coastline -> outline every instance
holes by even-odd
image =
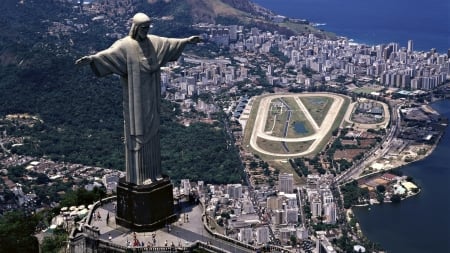
[[[379,223],[380,216],[384,218],[386,214],[393,215],[394,219],[399,218],[395,214],[405,216],[405,222],[412,219],[417,216],[411,216],[411,212],[415,214],[424,212],[424,210],[416,210],[416,206],[420,203],[421,206],[430,201],[430,196],[434,196],[433,192],[437,189],[430,186],[430,183],[424,182],[425,178],[421,177],[415,180],[423,184],[417,184],[418,188],[417,192],[412,192],[403,198],[401,198],[401,202],[412,197],[423,193],[424,187],[428,188],[424,196],[419,198],[413,198],[413,200],[403,203],[397,203],[398,205],[386,205],[382,207],[382,203],[370,204],[353,205],[347,211],[347,215],[353,218],[356,223],[354,227],[356,233],[361,236],[366,238],[375,244],[380,245],[384,250],[395,251],[392,249],[403,249],[404,242],[410,240],[410,237],[404,236],[399,240],[393,240],[379,231],[380,227],[386,229],[391,233],[398,233],[401,229],[394,229],[390,231],[388,226],[380,225],[385,223]],[[427,152],[413,161],[408,162],[400,161],[402,163],[390,170],[397,170],[408,166],[408,169],[412,169],[412,175],[416,171],[423,167],[423,160],[430,157],[436,150],[443,140],[447,140],[447,138],[443,138],[446,133],[448,123],[445,123],[435,140],[433,144],[427,145]],[[448,114],[440,112],[438,112],[439,116],[444,117],[446,122],[448,122]],[[442,157],[442,149],[437,153],[437,157]],[[384,201],[383,203],[396,204],[391,201]],[[429,178],[430,173],[426,173],[424,177]],[[377,207],[373,210],[370,209],[372,205]],[[430,165],[436,167],[432,161],[431,160]],[[433,181],[431,185],[440,184]],[[364,229],[361,229],[360,223],[362,223]],[[350,224],[348,218],[346,223]],[[436,108],[432,110],[437,112]],[[408,173],[407,170],[402,172]],[[401,227],[400,223],[397,227]],[[403,240],[403,245],[400,241]],[[434,246],[439,248],[441,246]]]
[[[424,52],[428,51],[432,48],[436,48],[438,52],[446,53],[449,46],[445,34],[448,34],[448,27],[445,26],[446,22],[445,15],[436,15],[436,13],[440,13],[448,7],[448,3],[442,0],[432,0],[432,4],[419,1],[411,1],[403,0],[394,2],[390,2],[386,0],[379,0],[371,4],[371,8],[367,8],[368,3],[355,0],[339,1],[310,1],[302,0],[295,3],[288,0],[253,0],[254,3],[275,13],[289,18],[306,20],[314,24],[327,24],[317,27],[340,36],[344,36],[360,44],[369,45],[387,44],[393,42],[399,43],[406,47],[407,40],[413,40],[414,44],[415,50]],[[398,19],[393,17],[398,16],[405,17],[405,20],[411,20],[418,16],[427,17],[429,21],[425,22],[414,21],[410,22],[398,22]],[[405,5],[410,8],[408,12],[404,12]],[[383,7],[388,3],[390,6],[389,10]],[[358,19],[358,23],[353,21]]]
[[[396,166],[391,168],[387,170],[377,171],[376,172],[364,175],[357,180],[375,177],[379,175],[393,171],[398,170],[408,165],[410,165],[425,159],[431,155],[435,150],[441,141],[442,137],[445,133],[445,128],[439,135],[434,143],[426,145],[422,144],[421,147],[427,147],[426,153],[418,157],[417,159],[407,162],[403,160],[398,160]],[[422,187],[412,180],[411,182],[415,184],[418,190],[416,192],[410,191],[405,196],[401,197],[401,201],[417,195],[422,191]],[[392,201],[388,201],[384,200],[383,202],[375,201],[374,202],[370,201],[368,203],[352,205],[350,209],[354,207],[360,207],[369,206],[377,204],[392,203]],[[407,147],[416,146],[418,145],[410,145]],[[362,186],[358,185],[360,188]]]

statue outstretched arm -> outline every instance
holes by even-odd
[[[195,44],[201,42],[202,40],[200,36],[192,36],[188,38],[187,37],[188,43],[193,44]]]
[[[85,56],[80,58],[75,61],[75,65],[82,66],[90,64],[92,61],[92,57],[90,56]]]

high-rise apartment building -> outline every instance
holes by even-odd
[[[267,198],[267,208],[269,211],[273,211],[279,209],[281,209],[283,201],[281,197],[273,196],[271,196]]]
[[[239,241],[246,243],[252,242],[253,240],[253,236],[252,229],[250,228],[244,228],[240,229],[238,236]]]
[[[336,212],[336,204],[334,203],[328,203],[330,204],[325,204],[324,207],[325,223],[330,224],[335,224],[336,222],[337,217]]]
[[[408,40],[407,47],[407,52],[409,53],[413,52],[413,41],[412,40]]]
[[[289,193],[293,193],[293,174],[283,173],[279,175],[279,190],[280,192]]]
[[[324,205],[326,204],[333,203],[333,196],[331,192],[332,191],[326,191],[322,193],[322,196]]]
[[[180,186],[181,193],[185,195],[189,195],[191,187],[189,179],[181,179]]]
[[[242,185],[240,184],[228,184],[227,187],[227,194],[228,194],[230,198],[237,199],[241,198],[242,196]]]
[[[286,222],[289,224],[294,224],[298,223],[298,208],[292,208],[290,209],[286,209]]]
[[[275,210],[274,215],[274,220],[276,225],[285,224],[285,211],[283,210]]]
[[[318,217],[322,215],[322,203],[320,199],[321,198],[314,198],[311,203],[311,207],[312,217]]]
[[[269,231],[268,227],[263,226],[265,227],[260,227],[256,229],[256,239],[258,244],[264,244],[268,242],[269,242]]]

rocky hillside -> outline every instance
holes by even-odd
[[[168,6],[172,5],[177,6],[183,5],[186,12],[185,15],[189,15],[194,23],[202,22],[211,23],[217,23],[218,21],[229,20],[238,21],[247,23],[252,19],[264,19],[264,14],[271,12],[263,9],[261,7],[257,6],[252,2],[248,0],[185,0],[181,1],[171,0],[147,0],[151,8],[155,7],[157,8],[163,5]]]
[[[191,15],[194,22],[202,22],[215,23],[218,17],[238,17],[247,16],[244,12],[227,4],[223,1],[217,0],[187,0],[191,7]]]

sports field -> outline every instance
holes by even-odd
[[[304,156],[317,152],[319,148],[321,149],[331,135],[331,131],[338,127],[343,118],[349,103],[348,98],[337,94],[327,93],[303,93],[299,94],[280,94],[268,95],[258,98],[252,110],[245,132],[251,135],[248,141],[248,145],[255,152],[265,156],[269,156],[275,158],[284,158]]]

